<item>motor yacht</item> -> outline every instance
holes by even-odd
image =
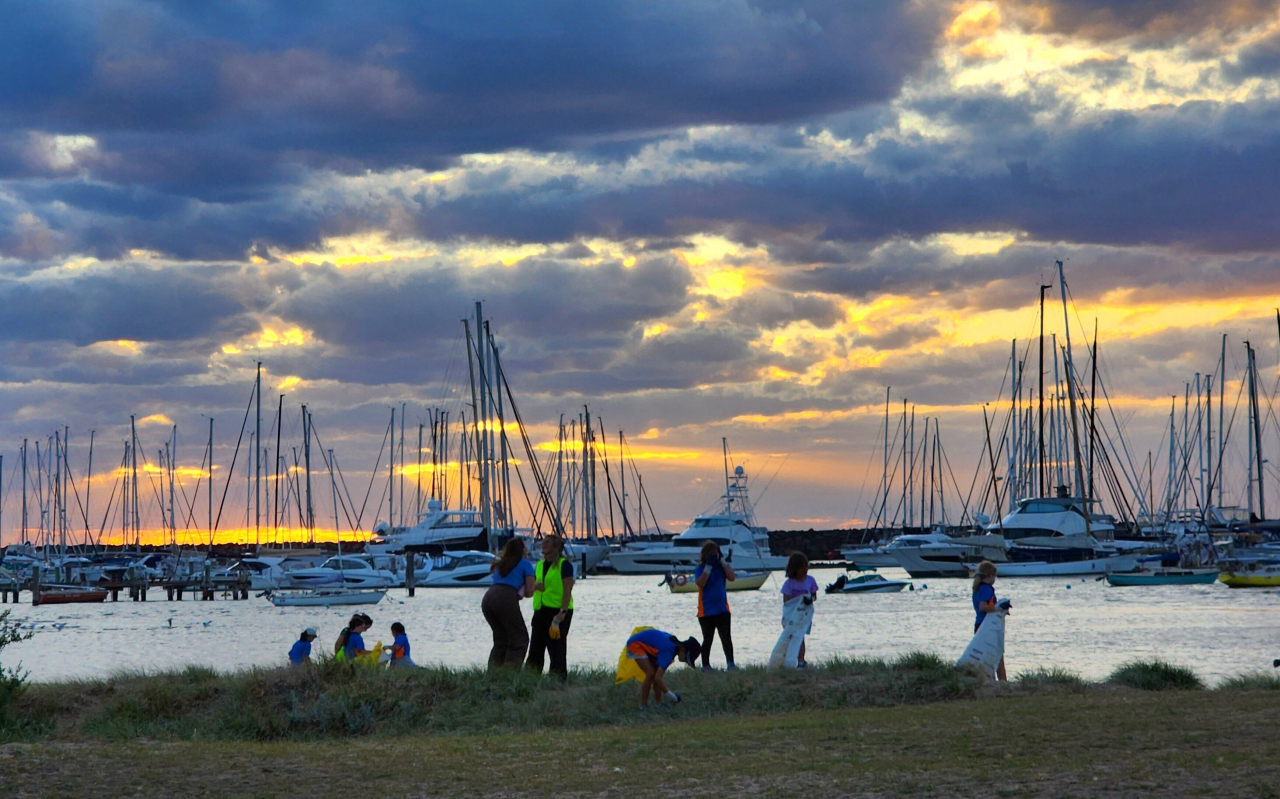
[[[1120,554],[1113,543],[1114,528],[1108,518],[1091,514],[1086,499],[1066,496],[1065,489],[1059,488],[1058,496],[1022,499],[1009,515],[986,528],[988,535],[1001,540],[1005,544],[1004,562],[998,564],[1001,577],[1083,575],[1133,571],[1138,568],[1139,552]]]
[[[490,553],[479,551],[446,551],[439,555],[431,558],[421,571],[416,572],[414,583],[419,588],[488,587],[491,583],[490,577],[492,564],[496,557]]]
[[[701,547],[707,541],[718,543],[726,559],[737,569],[756,571],[782,570],[786,567],[787,558],[770,552],[767,530],[754,524],[754,513],[749,499],[747,474],[741,465],[726,474],[726,492],[721,499],[719,511],[695,517],[689,527],[665,544],[649,545],[642,548],[625,547],[609,552],[609,562],[619,574],[663,574],[693,570],[698,565]]]
[[[891,541],[883,550],[893,557],[897,565],[904,569],[914,578],[947,577],[966,577],[969,573],[968,564],[988,560],[999,562],[1007,561],[1004,541],[997,536],[989,535],[979,535],[955,537],[947,534],[939,526],[928,533],[901,535]]]
[[[438,499],[431,499],[428,503],[428,510],[414,526],[407,528],[393,528],[384,522],[379,522],[373,529],[373,536],[365,545],[365,552],[374,555],[402,554],[409,547],[438,546],[446,550],[468,550],[487,549],[491,544],[479,510],[445,510]]]

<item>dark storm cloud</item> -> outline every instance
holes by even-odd
[[[751,290],[723,304],[723,312],[738,325],[770,329],[783,327],[794,322],[806,321],[819,328],[828,328],[844,317],[839,304],[829,297],[780,291],[771,287]]]
[[[404,165],[432,165],[459,153],[554,146],[576,137],[646,131],[702,123],[764,123],[798,118],[889,98],[931,52],[938,21],[935,9],[901,0],[875,0],[855,6],[826,0],[697,2],[618,0],[589,4],[554,2],[534,6],[497,0],[462,4],[324,3],[290,7],[56,1],[10,9],[0,39],[0,121],[7,130],[93,134],[112,157],[92,167],[98,179],[162,184],[185,193],[203,194],[280,179],[291,163],[349,171]]]
[[[1277,8],[1276,0],[1002,0],[1001,5],[1015,17],[1038,29],[1100,40],[1135,37],[1147,43],[1186,39],[1209,32],[1226,33],[1253,26],[1270,18]]]
[[[200,275],[184,269],[152,269],[136,266],[123,266],[107,272],[46,279],[22,279],[0,278],[0,306],[6,310],[0,317],[0,342],[64,341],[82,345],[111,340],[178,341],[202,337],[218,331],[230,333],[241,326],[241,315],[249,311],[249,304],[235,298],[224,278],[233,275]]]

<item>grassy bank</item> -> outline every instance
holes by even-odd
[[[413,734],[505,734],[538,730],[644,726],[653,723],[856,708],[918,705],[968,699],[1017,697],[1045,693],[1112,694],[1125,689],[1201,692],[1203,685],[1188,669],[1158,662],[1130,663],[1116,670],[1105,685],[1090,685],[1072,673],[1055,669],[1029,672],[1010,685],[995,685],[969,669],[959,669],[931,654],[914,653],[895,660],[836,660],[801,671],[752,668],[706,674],[679,666],[669,676],[670,685],[686,698],[678,707],[636,711],[637,684],[615,685],[612,673],[600,670],[573,673],[567,682],[525,673],[435,668],[390,671],[362,668],[327,660],[302,668],[258,669],[226,675],[202,668],[147,675],[119,675],[99,680],[32,685],[9,707],[0,734],[4,741],[99,740],[309,741],[372,736],[385,738]],[[1280,681],[1268,674],[1228,680],[1216,694],[1278,688]]]
[[[1193,795],[1274,797],[1280,794],[1280,745],[1274,733],[1280,720],[1280,691],[1147,691],[1091,688],[892,707],[870,707],[671,721],[585,730],[545,730],[536,734],[428,735],[269,743],[52,741],[0,745],[0,783],[14,796],[101,796],[108,791],[121,795],[202,797],[371,796],[744,796],[1170,796]]]

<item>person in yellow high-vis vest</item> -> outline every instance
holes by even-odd
[[[549,655],[551,673],[567,679],[567,639],[573,614],[573,601],[572,594],[575,580],[572,562],[564,558],[564,540],[556,535],[546,535],[542,542],[542,560],[536,565],[529,653],[526,662],[526,668],[542,672],[545,652]]]

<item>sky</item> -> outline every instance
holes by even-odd
[[[1276,393],[1280,252],[1280,12],[1276,0],[1040,0],[805,2],[782,0],[277,4],[51,0],[9,8],[0,38],[0,537],[17,539],[17,448],[69,428],[72,477],[86,478],[89,430],[96,438],[89,526],[94,537],[116,525],[107,506],[132,415],[149,462],[177,424],[181,490],[194,493],[213,416],[215,495],[224,509],[220,541],[246,537],[243,452],[225,485],[257,362],[263,362],[267,429],[283,392],[285,450],[297,442],[304,403],[356,496],[367,486],[391,408],[406,406],[411,451],[428,408],[469,404],[460,322],[482,300],[531,439],[546,452],[560,414],[574,419],[584,406],[627,439],[660,524],[677,530],[714,502],[722,484],[721,437],[753,478],[760,522],[776,529],[865,524],[880,477],[885,393],[936,423],[959,503],[984,454],[983,404],[999,417],[1013,338],[1020,351],[1038,331],[1039,286],[1053,284],[1045,330],[1065,333],[1054,261],[1064,261],[1077,361],[1097,324],[1100,372],[1134,464],[1151,457],[1160,482],[1171,397],[1216,366],[1226,333],[1228,408],[1238,410],[1245,339],[1257,348],[1264,404]],[[1233,425],[1224,503],[1244,504],[1243,422]],[[153,486],[145,487],[144,526],[158,527]],[[188,493],[191,532],[206,522]],[[1263,448],[1280,446],[1273,414]],[[1280,478],[1268,464],[1269,492],[1280,495]]]

